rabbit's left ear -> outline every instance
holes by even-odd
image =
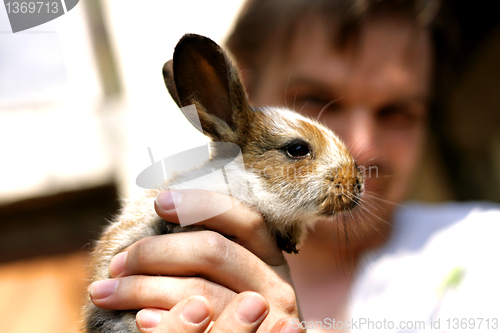
[[[163,70],[163,75],[165,84],[171,96],[179,107],[182,107],[179,98],[175,84],[173,74],[173,62],[174,61],[170,60],[164,65]]]
[[[173,63],[167,62],[164,67],[164,79],[171,94],[181,108],[194,104],[196,108],[203,133],[207,135],[216,141],[228,141],[235,142],[244,137],[255,115],[249,104],[246,93],[236,70],[222,49],[214,42],[208,38],[193,34],[187,34],[180,40],[175,49]],[[189,111],[184,113],[193,124],[198,122]],[[184,111],[189,108],[183,108]]]

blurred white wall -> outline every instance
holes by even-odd
[[[14,34],[10,31],[5,6],[0,7],[0,204],[36,196],[100,184],[111,177],[112,166],[106,139],[97,110],[103,99],[103,93],[93,52],[84,7],[80,5],[55,20],[25,31]]]
[[[111,46],[117,66],[123,92],[117,100],[111,100],[105,95],[93,49],[89,22],[83,1],[65,15],[43,25],[15,34],[11,34],[4,5],[0,7],[0,150],[2,161],[0,165],[0,204],[30,197],[97,185],[117,178],[123,196],[140,190],[135,184],[135,177],[151,163],[147,147],[151,147],[155,160],[204,143],[204,137],[193,129],[183,117],[170,97],[164,85],[161,70],[164,63],[171,58],[176,43],[183,34],[193,32],[208,36],[220,43],[231,25],[243,1],[237,0],[193,1],[145,1],[101,0],[104,24],[108,30]]]

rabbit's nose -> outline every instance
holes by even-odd
[[[359,204],[364,187],[364,180],[362,172],[358,166],[354,163],[348,163],[336,168],[335,168],[327,179],[328,196],[323,205],[324,210],[330,210],[329,214],[334,214],[352,209]]]

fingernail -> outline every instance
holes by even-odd
[[[167,191],[163,191],[158,194],[156,198],[156,202],[157,206],[161,208],[163,210],[172,210],[177,208],[181,205],[183,196],[182,194],[178,192]]]
[[[196,297],[191,299],[185,304],[182,315],[187,321],[194,324],[198,324],[204,321],[209,315],[209,311],[205,302]]]
[[[149,310],[142,310],[137,313],[136,317],[136,321],[139,328],[143,331],[147,331],[152,329],[156,327],[160,321],[162,316],[161,315],[161,314],[155,311]]]
[[[267,311],[267,307],[264,301],[261,297],[254,295],[248,295],[239,302],[237,310],[237,314],[240,320],[247,323],[255,323],[260,320]]]
[[[106,280],[94,282],[90,287],[89,293],[90,293],[92,299],[101,299],[105,298],[109,296],[115,291],[117,287],[119,282],[118,280],[110,279],[111,280]]]
[[[128,251],[124,251],[116,255],[111,261],[109,266],[109,270],[110,274],[112,277],[116,277],[120,275],[123,272],[128,254]]]

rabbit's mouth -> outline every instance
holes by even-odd
[[[354,209],[361,201],[361,196],[364,189],[364,179],[362,173],[358,167],[355,164],[342,166],[336,169],[332,176],[327,177],[325,185],[326,189],[324,197],[320,199],[320,215],[325,216],[332,216],[338,213],[345,212]]]
[[[326,217],[331,217],[339,213],[346,212],[355,208],[360,202],[360,197],[354,196],[356,197],[351,197],[347,194],[341,194],[339,195],[332,195],[327,197],[323,202],[320,207],[320,215]]]

